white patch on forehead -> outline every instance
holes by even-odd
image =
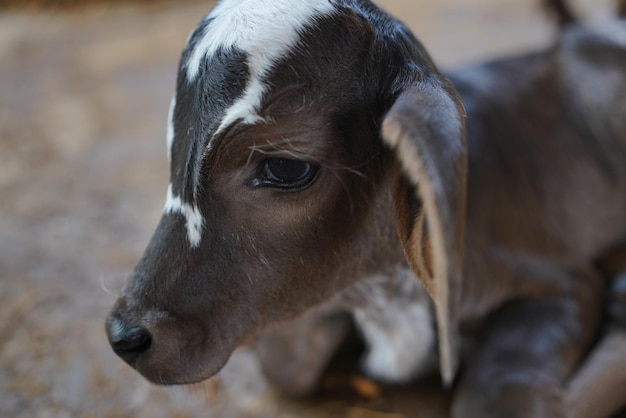
[[[204,221],[201,213],[198,208],[182,201],[179,196],[174,196],[171,183],[168,188],[166,202],[163,210],[164,214],[182,214],[186,219],[187,236],[192,248],[198,247],[201,241],[202,230]]]
[[[172,98],[169,110],[167,128],[167,153],[168,161],[171,162],[171,157],[172,147],[175,135],[174,116],[174,112],[176,104],[176,95]]]
[[[256,64],[262,67],[268,66],[287,52],[297,41],[299,37],[298,32],[317,17],[330,14],[335,8],[329,0],[222,0],[204,20],[212,20],[202,38],[196,46],[187,64],[187,76],[190,81],[194,80],[198,73],[202,59],[206,56],[214,54],[219,49],[229,50],[234,47],[246,53],[254,55],[250,66]]]
[[[299,32],[307,25],[312,23],[316,17],[328,15],[335,10],[331,0],[222,0],[205,19],[211,21],[202,37],[198,42],[186,65],[187,77],[191,83],[197,76],[203,59],[215,53],[220,49],[227,50],[235,48],[247,54],[250,77],[244,95],[233,104],[221,122],[217,132],[240,118],[246,123],[254,123],[260,119],[256,111],[266,88],[261,81],[274,64],[294,47],[299,39]]]

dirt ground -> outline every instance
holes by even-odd
[[[179,417],[192,416],[233,417],[435,417],[445,414],[446,399],[435,386],[384,391],[380,396],[344,399],[339,396],[302,402],[283,400],[265,383],[249,350],[238,351],[218,378],[191,388],[161,388],[150,385],[112,354],[103,331],[103,321],[119,290],[144,248],[161,213],[168,180],[165,149],[165,125],[179,55],[189,31],[210,8],[212,2],[190,1],[150,7],[106,6],[61,13],[0,12],[0,417]],[[554,31],[534,0],[414,0],[378,0],[380,4],[403,18],[416,32],[440,64],[447,68],[491,57],[527,50],[549,43]]]

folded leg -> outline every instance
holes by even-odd
[[[460,380],[453,407],[453,416],[461,418],[487,418],[491,417],[512,418],[552,418],[565,417],[564,388],[568,379],[580,362],[596,335],[599,325],[603,285],[597,278],[580,278],[571,281],[576,284],[568,294],[550,298],[520,300],[512,302],[495,312],[482,343],[468,363]]]

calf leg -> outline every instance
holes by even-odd
[[[461,418],[515,417],[550,418],[566,417],[562,393],[565,383],[592,342],[599,324],[599,313],[603,286],[595,278],[581,279],[574,282],[576,286],[569,295],[553,298],[520,300],[510,303],[496,313],[483,341],[461,377],[453,408],[453,416]]]
[[[607,334],[599,343],[572,380],[567,390],[567,395],[565,399],[569,418],[607,418],[626,405],[626,370],[624,363],[626,356],[626,330],[614,329]]]
[[[622,251],[617,257],[613,257],[610,264],[603,266],[613,278],[608,297],[608,320],[610,325],[607,333],[594,348],[592,352],[571,380],[567,390],[566,405],[570,418],[606,418],[620,409],[626,407],[626,368],[624,364],[626,357],[626,253]],[[622,269],[621,273],[615,273],[618,269]]]

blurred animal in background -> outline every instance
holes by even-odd
[[[597,341],[616,334],[605,330],[607,307],[620,298],[621,280],[614,283],[611,303],[604,302],[611,282],[597,264],[626,243],[626,22],[617,22],[601,32],[570,25],[551,50],[493,62],[444,76],[408,28],[367,0],[222,0],[192,33],[183,53],[168,126],[168,154],[172,171],[163,216],[150,244],[105,323],[113,351],[148,379],[161,385],[197,382],[218,372],[236,347],[269,330],[256,346],[270,378],[296,395],[311,391],[354,320],[368,347],[363,365],[372,376],[389,381],[407,381],[427,371],[437,357],[444,384],[454,388],[453,415],[460,417],[528,417],[607,416],[623,405],[625,390],[614,385],[625,377]],[[300,317],[299,321],[277,332],[276,325]],[[606,390],[584,391],[589,385]]]
[[[547,12],[553,16],[561,27],[565,27],[571,24],[580,24],[581,18],[577,15],[580,13],[573,9],[572,0],[543,0],[542,5]],[[615,15],[619,17],[626,17],[626,0],[617,0],[615,3]]]
[[[543,4],[547,11],[555,16],[560,26],[564,26],[575,23],[577,19],[575,17],[573,13],[568,6],[566,0],[544,0]]]

